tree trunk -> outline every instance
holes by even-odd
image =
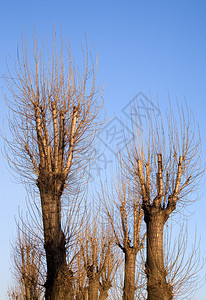
[[[99,281],[94,279],[94,281],[92,278],[90,281],[89,279],[88,294],[88,300],[98,300],[98,295],[99,285]]]
[[[164,267],[163,244],[163,233],[164,225],[168,218],[166,214],[161,208],[151,207],[149,212],[145,213],[145,220],[147,227],[147,260],[146,264],[147,282],[147,290],[148,294],[147,299],[150,300],[168,300],[173,299],[172,286],[166,281],[166,277],[167,273]]]
[[[61,228],[61,216],[60,197],[55,196],[55,192],[50,189],[50,193],[47,185],[47,191],[42,192],[40,188],[42,210],[44,231],[44,245],[46,254],[47,266],[47,279],[45,285],[46,290],[45,297],[46,300],[59,300],[72,299],[72,295],[71,276],[69,273],[66,261],[66,246],[65,237],[63,232]]]
[[[135,292],[136,288],[135,283],[135,270],[136,254],[134,253],[133,252],[134,249],[130,248],[125,251],[125,272],[124,285],[123,300],[134,300]]]

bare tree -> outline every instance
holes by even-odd
[[[114,189],[112,193],[106,192],[106,188],[102,185],[102,193],[99,198],[103,197],[104,209],[114,236],[115,243],[121,250],[124,254],[124,278],[123,299],[128,300],[135,299],[136,289],[136,280],[138,277],[136,265],[137,253],[143,248],[146,235],[142,226],[143,218],[143,212],[140,201],[141,199],[136,191],[136,187],[130,179],[126,175],[123,163],[120,155],[118,173],[118,179],[113,182]],[[137,285],[142,287],[140,281]]]
[[[17,240],[13,245],[12,257],[13,261],[13,273],[15,280],[17,284],[16,288],[9,292],[10,297],[17,297],[17,299],[30,300],[38,300],[43,299],[44,295],[44,290],[43,285],[45,277],[44,270],[44,261],[43,250],[39,242],[39,238],[34,235],[31,235],[22,221],[22,225],[21,228],[18,224]]]
[[[89,70],[88,61],[88,50],[84,56],[84,67],[82,75],[76,73],[69,48],[67,54],[67,64],[64,59],[63,42],[60,40],[60,54],[54,37],[52,55],[48,51],[46,60],[44,51],[39,52],[37,40],[34,41],[34,50],[33,63],[30,62],[24,40],[22,44],[22,59],[18,58],[15,75],[10,74],[11,80],[7,81],[8,88],[11,93],[11,98],[7,99],[11,114],[10,121],[10,129],[13,139],[7,143],[9,148],[8,158],[11,165],[26,182],[33,183],[37,186],[40,195],[44,232],[44,246],[46,254],[47,272],[47,279],[45,283],[46,293],[46,299],[67,299],[72,297],[72,284],[67,281],[70,275],[67,267],[66,254],[66,244],[65,235],[62,229],[62,219],[61,215],[62,203],[62,196],[65,191],[72,193],[78,193],[83,179],[84,171],[88,164],[85,158],[90,150],[100,123],[97,118],[102,106],[102,100],[98,100],[100,95],[99,90],[95,88],[96,72],[96,63]]]
[[[100,224],[98,219],[98,221],[94,221],[85,229],[84,233],[79,241],[80,245],[80,250],[78,258],[78,272],[80,276],[84,278],[83,282],[78,278],[78,283],[84,282],[84,296],[88,295],[88,300],[96,300],[98,299],[103,300],[107,299],[109,291],[113,284],[114,277],[118,268],[121,264],[121,260],[116,254],[113,244],[113,239],[109,230],[104,224]]]
[[[104,204],[106,212],[114,237],[116,245],[123,251],[125,259],[124,266],[124,280],[123,299],[128,300],[135,299],[137,271],[136,266],[136,260],[138,252],[143,248],[145,237],[145,235],[142,230],[143,212],[140,203],[140,198],[137,196],[135,187],[131,185],[133,184],[123,175],[123,166],[120,159],[119,177],[119,181],[115,184],[115,190],[113,194],[109,196],[105,194],[105,188],[102,188],[102,192],[104,199]]]
[[[198,131],[193,117],[187,107],[178,107],[176,115],[173,114],[171,104],[170,109],[166,116],[161,114],[157,115],[147,107],[145,123],[142,123],[141,112],[141,107],[137,104],[132,108],[133,140],[129,146],[127,143],[127,156],[124,160],[127,170],[128,177],[135,182],[144,212],[144,218],[147,229],[147,256],[146,267],[148,300],[164,299],[165,300],[172,299],[174,294],[173,287],[167,280],[167,271],[164,265],[163,238],[163,232],[164,226],[172,212],[176,210],[178,211],[185,205],[192,202],[192,192],[197,190],[199,180],[203,172],[203,168],[201,164],[200,139]]]
[[[18,283],[17,286],[9,288],[7,293],[8,297],[9,300],[24,300],[23,289],[21,286],[20,287]]]

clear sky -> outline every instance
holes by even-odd
[[[190,108],[199,122],[203,144],[202,149],[205,154],[206,147],[205,117],[206,107],[206,1],[177,0],[113,1],[90,1],[49,0],[24,1],[7,0],[9,1],[1,1],[0,14],[0,77],[7,73],[6,62],[6,56],[17,59],[17,47],[21,40],[21,33],[23,28],[29,46],[32,46],[33,31],[35,27],[39,36],[46,37],[51,34],[54,23],[58,35],[62,29],[63,38],[68,38],[71,46],[72,53],[77,64],[81,51],[81,44],[85,41],[84,36],[86,32],[90,50],[94,53],[96,49],[99,58],[98,77],[98,82],[105,85],[105,110],[109,116],[116,115],[121,116],[123,107],[140,91],[147,95],[151,95],[154,99],[159,98],[160,105],[164,107],[169,95],[172,100],[183,101],[185,96]],[[25,197],[24,187],[15,183],[13,178],[9,171],[3,154],[0,154],[0,188],[1,192],[0,207],[0,299],[6,299],[6,292],[10,279],[10,243],[15,236],[15,224],[14,215],[18,216],[18,206],[20,211],[24,209]],[[206,206],[205,195],[206,188],[204,186],[202,199],[190,209],[194,213],[190,221],[201,237],[201,253],[206,258],[206,239],[205,232],[206,220],[205,216]],[[0,118],[1,130],[6,116],[6,110],[3,95],[6,91],[3,79],[0,78]],[[206,300],[206,283],[197,293],[193,300]],[[3,149],[3,142],[1,138],[0,143]]]

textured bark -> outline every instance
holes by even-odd
[[[150,207],[147,211],[145,215],[145,220],[147,227],[147,260],[146,264],[147,282],[147,289],[148,295],[147,300],[168,300],[173,299],[172,287],[166,280],[167,273],[164,266],[163,245],[163,233],[164,225],[168,218],[168,216],[165,211],[160,208]]]
[[[58,181],[53,178],[46,178],[44,173],[44,180],[41,178],[38,185],[40,191],[43,220],[44,232],[44,245],[46,254],[47,268],[47,279],[45,285],[46,290],[45,299],[48,300],[58,300],[71,299],[72,294],[71,274],[69,272],[66,261],[66,243],[64,234],[61,228],[61,204],[60,200],[61,196],[61,192],[57,193],[59,190],[59,186]]]
[[[127,251],[125,253],[125,274],[124,285],[123,300],[134,300],[135,292],[136,289],[135,284],[135,269],[136,253],[132,253],[135,251],[131,251],[134,249],[130,248],[132,249],[127,249]]]
[[[99,282],[100,281],[96,280],[91,279],[90,281],[89,279],[88,294],[88,300],[98,300],[98,294],[99,286]]]

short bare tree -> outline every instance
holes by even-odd
[[[114,188],[112,192],[107,191],[110,189],[107,184],[108,189],[102,185],[102,192],[100,195],[100,200],[103,196],[104,210],[106,215],[114,237],[114,241],[124,254],[124,277],[123,300],[131,300],[136,298],[136,289],[137,291],[136,280],[138,277],[136,265],[137,255],[139,251],[143,248],[146,234],[145,235],[145,230],[142,226],[143,220],[143,211],[141,205],[141,197],[137,194],[135,185],[130,180],[125,172],[123,163],[120,156],[119,160],[118,175],[116,180],[113,180],[113,186]],[[139,289],[142,289],[141,283],[138,282]]]
[[[13,266],[12,270],[16,284],[16,287],[9,291],[9,294],[11,298],[15,296],[19,299],[24,300],[24,299],[33,300],[39,300],[44,298],[44,288],[43,286],[45,278],[44,267],[45,266],[43,249],[39,237],[31,234],[22,220],[21,221],[21,227],[18,223],[17,238],[12,249],[12,256]]]
[[[114,278],[118,268],[121,263],[121,258],[119,258],[115,251],[113,242],[113,238],[109,229],[104,224],[100,224],[99,219],[87,225],[87,226],[82,234],[81,238],[79,241],[80,249],[78,257],[78,266],[77,270],[79,274],[77,278],[78,284],[82,283],[80,291],[84,291],[84,297],[88,296],[88,300],[106,300],[108,296],[108,292],[113,285]],[[84,280],[80,280],[80,276]]]
[[[9,122],[10,129],[13,139],[7,142],[8,148],[8,158],[11,166],[28,183],[33,183],[37,186],[41,200],[41,205],[44,233],[44,246],[46,254],[47,274],[47,279],[45,283],[46,293],[46,299],[69,299],[73,293],[72,284],[68,283],[68,271],[66,257],[66,244],[65,235],[62,229],[62,196],[66,191],[70,194],[79,192],[85,174],[84,170],[88,167],[89,160],[85,157],[92,159],[91,146],[101,123],[97,118],[102,106],[101,90],[95,87],[96,75],[96,63],[92,63],[91,70],[88,65],[88,49],[84,58],[84,66],[82,74],[75,71],[69,47],[66,60],[63,50],[63,43],[60,39],[60,50],[58,54],[57,40],[53,37],[53,45],[52,54],[39,51],[36,38],[34,44],[33,62],[31,62],[24,40],[22,44],[22,57],[18,59],[15,69],[15,74],[10,74],[11,79],[6,81],[11,97],[7,97],[11,115]]]

